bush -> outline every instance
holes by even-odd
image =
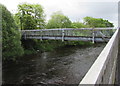
[[[11,14],[7,9],[6,7],[0,4],[0,8],[2,8],[2,54],[3,60],[8,59],[15,59],[15,57],[23,55],[24,52],[22,46],[21,48],[21,43],[20,39],[21,41],[21,36],[19,31],[16,26],[13,18]]]

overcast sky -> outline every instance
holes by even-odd
[[[51,14],[54,12],[58,11],[62,11],[63,14],[69,17],[71,21],[82,21],[82,17],[83,18],[87,16],[89,16],[97,18],[101,18],[106,19],[113,23],[117,28],[118,22],[118,1],[120,0],[98,0],[100,1],[96,0],[0,0],[0,3],[4,4],[8,9],[10,11],[13,13],[16,13],[17,9],[17,5],[24,2],[38,4],[42,5],[44,9],[46,16],[46,20],[50,19]]]

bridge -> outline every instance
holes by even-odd
[[[111,28],[106,28],[108,29],[102,28],[88,29],[83,28],[81,29],[51,29],[33,30],[22,30],[22,34],[23,38],[28,39],[42,39],[40,40],[46,39],[63,40],[61,41],[68,40],[75,40],[92,41],[92,42],[99,41],[109,41],[103,50],[97,58],[91,67],[83,78],[81,82],[80,81],[79,86],[84,86],[88,85],[93,86],[104,84],[115,84],[115,78],[117,82],[118,81],[119,75],[120,70],[119,72],[118,62],[120,58],[120,55],[118,53],[120,53],[120,52],[118,52],[118,44],[120,44],[120,29],[116,29],[115,33],[113,35],[113,29]],[[117,80],[116,78],[117,76]]]
[[[69,40],[67,41],[73,40],[88,41],[92,41],[94,44],[95,40],[97,42],[108,42],[111,37],[112,36],[114,32],[113,28],[81,28],[77,29],[69,28],[64,28],[60,29],[47,29],[31,30],[24,30],[20,31],[22,32],[22,37],[25,39],[33,39],[48,40],[63,40],[61,41]]]

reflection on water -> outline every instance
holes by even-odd
[[[78,84],[84,76],[85,74],[88,70],[99,54],[102,50],[105,45],[106,44],[97,44],[97,45],[90,47],[88,47],[84,48],[79,46],[79,47],[63,47],[50,52],[38,53],[39,54],[25,56],[18,62],[7,62],[7,63],[3,65],[3,83],[12,84],[10,83],[16,84],[14,83],[21,84],[19,83],[26,84]]]

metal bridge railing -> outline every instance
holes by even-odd
[[[22,35],[24,35],[24,34],[28,36],[38,36],[36,35],[41,36],[39,35],[46,36],[59,36],[63,35],[63,31],[64,33],[64,35],[67,36],[92,36],[93,31],[98,32],[96,31],[101,31],[104,35],[109,36],[111,36],[109,35],[113,33],[112,29],[113,30],[112,28],[81,28],[77,29],[69,28],[62,28],[60,29],[45,29],[31,30],[21,30]]]
[[[110,40],[107,44],[106,46],[96,60],[93,64],[92,66],[82,80],[79,85],[80,86],[85,86],[83,85],[87,86],[85,85],[95,86],[97,84],[114,84],[115,79],[116,65],[117,61],[118,49],[118,36],[119,38],[118,34],[119,36],[118,32],[119,30],[118,28]]]
[[[106,38],[109,39],[113,33],[114,33],[113,28],[81,28],[77,29],[69,28],[63,28],[59,29],[46,29],[32,30],[21,30],[21,31],[23,38],[27,39],[25,38],[32,39],[32,38],[36,39],[34,38],[38,39],[36,38],[42,39],[47,37],[49,39],[51,37],[53,37],[53,39],[57,39],[55,37],[59,37],[58,39],[62,39],[60,40],[64,41],[65,37],[70,37],[68,38],[73,37],[75,38],[80,37],[87,37],[93,39],[92,41],[94,42],[95,37],[98,38],[104,38],[102,39]]]

